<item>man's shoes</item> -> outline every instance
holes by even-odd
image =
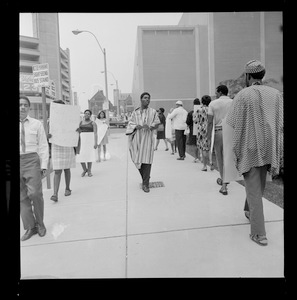
[[[50,199],[51,200],[55,202],[57,202],[58,201],[58,197],[56,195],[52,195]]]
[[[142,190],[143,188],[143,191],[147,193],[151,191],[150,190],[148,186],[144,185],[143,184]]]
[[[37,228],[35,227],[31,229],[28,229],[24,235],[22,236],[21,241],[24,241],[30,239],[33,235],[37,234]]]
[[[263,246],[267,246],[268,245],[268,241],[265,235],[254,235],[250,234],[250,236],[251,240],[255,242],[259,245]]]
[[[184,157],[178,157],[177,160],[184,160]]]
[[[42,237],[46,235],[46,228],[43,226],[38,225],[37,227],[37,231],[40,237]]]

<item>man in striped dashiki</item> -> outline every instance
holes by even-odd
[[[161,123],[159,119],[157,111],[154,109],[149,107],[150,101],[150,93],[145,92],[140,95],[141,106],[137,108],[133,111],[130,119],[127,126],[126,135],[128,135],[129,141],[129,149],[132,160],[136,167],[139,171],[143,180],[142,184],[142,188],[144,192],[149,192],[149,182],[151,170],[151,166],[153,161],[155,136],[154,138],[154,131],[158,126]]]
[[[245,67],[246,83],[247,87],[240,91],[235,97],[226,117],[226,123],[234,128],[233,143],[233,148],[235,164],[240,176],[243,175],[245,183],[246,194],[245,213],[251,224],[251,231],[250,238],[259,245],[266,246],[268,243],[266,236],[262,198],[265,187],[267,171],[272,176],[279,174],[280,168],[280,163],[283,151],[282,135],[283,129],[283,96],[279,91],[271,87],[262,85],[262,80],[265,74],[265,68],[262,63],[256,60],[252,60],[247,63]]]

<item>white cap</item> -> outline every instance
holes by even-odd
[[[181,105],[182,107],[183,104],[181,100],[178,100],[176,103],[177,105]]]

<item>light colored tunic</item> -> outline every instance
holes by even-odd
[[[234,99],[226,118],[226,123],[234,129],[233,138],[233,150],[236,167],[240,175],[247,172],[252,168],[266,165],[270,165],[268,171],[271,176],[279,174],[281,158],[283,154],[283,96],[279,91],[271,87],[260,85],[253,85],[240,91]]]
[[[142,163],[147,164],[152,164],[153,160],[155,139],[154,135],[154,131],[144,129],[136,130],[136,126],[139,125],[143,126],[145,123],[149,126],[154,126],[161,123],[159,119],[158,114],[156,110],[152,108],[148,108],[142,111],[138,108],[133,111],[130,119],[127,126],[126,135],[128,135],[129,141],[129,149],[132,161],[139,170]]]

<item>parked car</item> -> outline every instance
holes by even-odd
[[[125,128],[127,126],[128,122],[127,120],[122,119],[115,117],[110,117],[109,120],[109,125],[112,126],[121,127]]]

